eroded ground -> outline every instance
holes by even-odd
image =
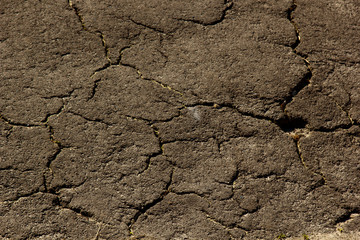
[[[20,1],[0,0],[0,49],[1,53],[0,118],[0,238],[5,239],[312,239],[360,239],[360,70],[360,2],[356,0],[268,0],[206,0],[198,1],[120,0],[116,1],[74,0],[64,1],[36,0]]]

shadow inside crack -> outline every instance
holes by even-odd
[[[286,117],[275,122],[284,132],[291,132],[297,129],[305,128],[308,123],[307,121],[301,118],[292,118],[292,119],[287,116]]]

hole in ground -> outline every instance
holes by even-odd
[[[291,132],[295,130],[295,129],[304,128],[306,127],[307,123],[308,122],[303,119],[299,118],[293,119],[288,118],[290,117],[286,117],[277,121],[276,122],[277,125],[285,132]]]

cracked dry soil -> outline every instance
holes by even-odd
[[[80,0],[34,0],[20,1],[0,0],[0,165],[0,239],[246,239],[345,239],[360,240],[360,231],[360,2],[356,0],[210,0],[192,1],[126,0],[110,1]]]

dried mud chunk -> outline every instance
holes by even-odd
[[[140,119],[153,120],[165,120],[170,119],[178,114],[178,109],[182,107],[182,98],[180,94],[162,86],[154,81],[141,79],[135,69],[129,67],[119,66],[113,66],[93,76],[95,84],[91,93],[89,90],[88,99],[71,101],[69,105],[71,111],[82,115],[88,118],[104,120],[108,122],[114,123],[118,120],[119,116],[127,116]]]
[[[249,234],[246,235],[244,239],[273,239],[277,237],[276,233],[283,233],[287,236],[293,236],[301,232],[309,232],[322,230],[333,226],[336,220],[347,212],[344,200],[341,195],[325,187],[321,187],[312,192],[308,192],[306,188],[300,184],[289,182],[285,179],[273,177],[258,179],[253,179],[246,177],[238,179],[235,183],[234,198],[240,205],[240,207],[247,209],[248,213],[244,214],[236,225],[243,229],[249,230]]]
[[[323,89],[322,92],[332,98],[338,105],[341,108],[348,113],[348,117],[355,122],[360,122],[360,82],[357,77],[360,76],[360,68],[358,65],[350,66],[339,65],[335,65],[334,68],[333,73],[328,76],[322,84]]]
[[[131,220],[142,207],[160,198],[167,190],[166,188],[170,181],[171,169],[165,158],[161,157],[155,157],[150,160],[148,168],[141,173],[137,174],[121,175],[116,167],[107,169],[103,168],[93,173],[88,173],[86,181],[82,185],[71,190],[63,189],[60,190],[60,199],[66,202],[67,205],[72,208],[80,209],[94,216],[94,218],[99,219],[104,222],[113,225],[129,224]]]
[[[296,50],[309,55],[309,60],[319,61],[326,61],[330,60],[335,61],[359,62],[360,58],[360,41],[358,36],[360,21],[358,15],[360,10],[360,6],[358,0],[340,1],[335,0],[327,1],[322,1],[310,2],[303,0],[297,1],[297,7],[293,14],[294,19],[299,27],[301,34],[301,43]]]
[[[0,189],[0,198],[2,201],[7,200],[14,199],[22,195],[26,195],[44,188],[43,187],[43,175],[47,168],[47,163],[56,152],[57,146],[50,141],[48,130],[46,128],[38,127],[26,127],[12,126],[11,133],[6,139],[1,140],[0,145],[0,152],[1,160],[0,165],[1,171],[2,185]]]
[[[192,107],[187,107],[181,111],[181,115],[168,122],[158,123],[154,124],[159,131],[160,137],[164,143],[176,140],[185,140],[190,141],[192,140],[205,141],[211,138],[215,138],[221,141],[227,140],[228,138],[237,136],[239,132],[237,125],[246,122],[246,117],[243,117],[234,111],[227,108],[217,109],[212,107],[200,106],[194,106]]]
[[[114,125],[110,125],[97,121],[88,121],[81,117],[70,113],[62,113],[49,119],[49,124],[54,128],[54,139],[60,142],[61,146],[67,148],[72,148],[68,150],[65,149],[64,153],[70,154],[69,160],[75,159],[76,156],[71,156],[72,152],[80,159],[88,158],[88,162],[93,169],[96,166],[114,161],[119,171],[123,174],[127,174],[140,171],[146,166],[146,162],[149,157],[154,154],[160,152],[159,143],[152,129],[144,123],[139,121],[123,118],[118,118],[118,124]]]
[[[308,123],[307,127],[311,129],[332,129],[346,125],[351,124],[351,122],[348,117],[345,111],[344,111],[329,97],[321,93],[320,90],[312,87],[306,87],[295,97],[292,102],[287,105],[286,110],[288,116],[292,119],[303,119]]]
[[[67,1],[31,1],[25,2],[17,1],[3,1],[4,14],[0,14],[0,27],[5,36],[0,36],[0,47],[2,67],[0,74],[1,81],[0,86],[0,110],[2,114],[12,121],[25,124],[38,124],[46,119],[48,115],[58,112],[63,104],[62,97],[68,96],[76,88],[80,88],[88,84],[91,73],[106,63],[100,37],[82,30],[77,17],[74,12],[67,8]]]
[[[171,189],[175,192],[194,192],[200,195],[204,195],[214,199],[227,199],[232,195],[231,182],[237,171],[235,163],[231,158],[224,158],[218,153],[217,144],[213,139],[207,142],[181,142],[169,143],[164,145],[164,153],[168,160],[173,163],[176,167],[173,172]]]
[[[358,195],[360,192],[358,184],[360,179],[359,162],[360,151],[359,128],[354,126],[348,130],[341,130],[334,132],[325,133],[317,132],[311,133],[311,135],[305,138],[300,138],[300,145],[304,161],[307,166],[314,171],[322,174],[325,178],[328,186],[338,192],[343,194],[344,198],[348,200],[349,206],[351,208],[359,208],[359,199]]]
[[[0,217],[0,230],[2,237],[7,237],[11,239],[23,239],[41,237],[41,239],[72,239],[85,238],[89,239],[95,236],[98,228],[95,222],[78,215],[78,214],[68,209],[62,209],[56,204],[57,200],[57,196],[50,194],[38,193],[31,196],[22,198],[15,202],[11,203],[0,203],[0,212],[2,213]]]
[[[169,193],[162,201],[151,208],[145,214],[140,216],[136,223],[133,226],[133,232],[135,237],[140,237],[162,239],[183,239],[187,238],[192,239],[230,239],[230,236],[224,227],[208,218],[208,216],[203,211],[204,208],[208,206],[207,201],[194,194],[180,195]]]
[[[156,79],[183,93],[188,102],[195,103],[203,101],[208,102],[215,102],[221,104],[231,104],[241,111],[277,119],[283,116],[279,104],[299,82],[307,70],[303,61],[288,48],[268,43],[259,43],[246,40],[246,36],[241,35],[242,30],[233,21],[223,26],[207,30],[197,27],[196,34],[184,32],[171,38],[162,41],[161,51],[166,52],[167,60],[165,68],[162,63],[151,61],[152,55],[133,48],[125,49],[121,63],[135,66],[143,73],[144,77]],[[145,61],[152,64],[144,65]]]

